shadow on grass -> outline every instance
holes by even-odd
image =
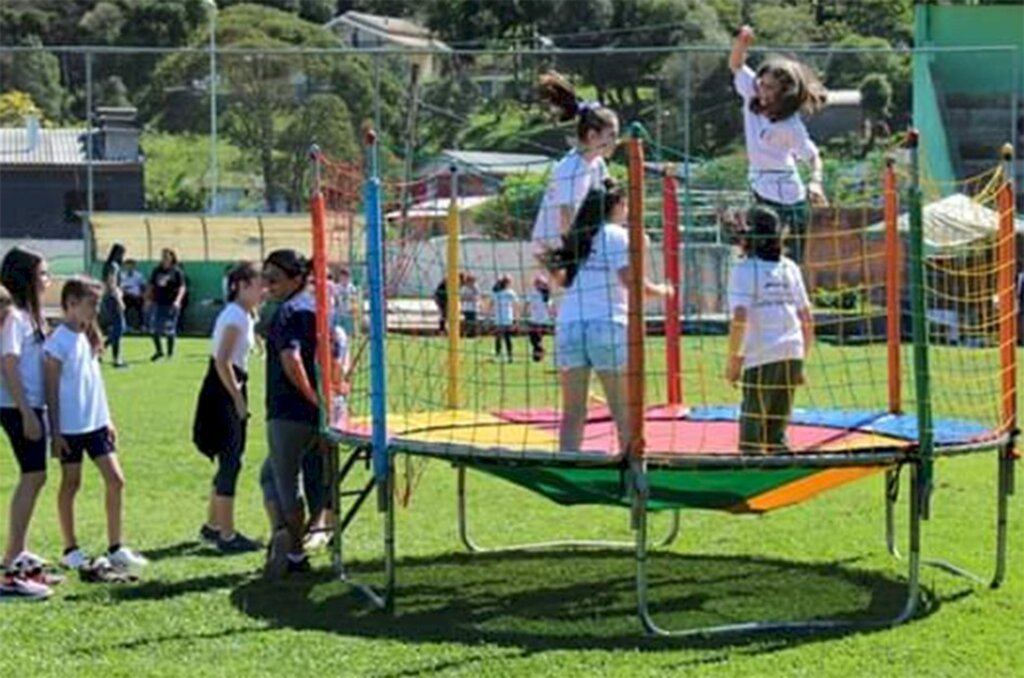
[[[232,604],[248,615],[280,627],[413,642],[489,643],[519,649],[523,654],[566,649],[678,649],[680,645],[709,649],[730,648],[759,653],[856,633],[849,629],[802,635],[744,636],[666,640],[644,637],[637,619],[632,557],[625,554],[601,551],[440,556],[405,559],[399,563],[397,608],[395,616],[374,611],[360,595],[326,573],[288,579],[273,584],[258,579],[244,583],[232,593]],[[852,567],[849,562],[811,564],[750,557],[685,556],[665,553],[650,556],[650,604],[656,619],[669,629],[756,620],[831,618],[858,622],[893,617],[904,607],[905,587],[903,581]],[[353,577],[379,578],[379,563],[361,563],[349,568]],[[927,600],[921,615],[929,615],[939,607],[939,601]]]
[[[84,593],[69,595],[64,599],[70,602],[93,601],[99,596],[118,601],[160,601],[192,594],[233,588],[252,578],[252,573],[228,573],[194,578],[173,582],[167,582],[158,580],[112,585],[97,584],[94,590]]]

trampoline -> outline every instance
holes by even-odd
[[[709,384],[711,373],[721,380],[722,346],[711,336],[680,337],[686,313],[665,303],[664,337],[651,337],[640,285],[630,288],[628,377],[630,422],[640,422],[632,440],[618,441],[613,417],[605,406],[588,406],[580,450],[559,450],[560,412],[550,376],[526,366],[484,367],[479,355],[490,344],[461,336],[459,304],[448,294],[445,337],[402,340],[398,329],[409,327],[408,317],[388,321],[388,302],[428,259],[423,240],[385,244],[381,207],[388,190],[371,166],[362,197],[349,195],[361,168],[344,167],[314,153],[321,184],[312,201],[314,268],[318,313],[320,393],[323,403],[333,402],[338,374],[332,356],[327,266],[344,256],[331,250],[331,220],[352,227],[351,211],[365,209],[369,327],[346,377],[352,380],[347,419],[323,424],[323,435],[336,446],[329,465],[338,528],[333,563],[344,580],[343,533],[374,489],[383,515],[385,582],[381,591],[355,583],[379,607],[393,612],[396,598],[395,521],[398,455],[446,461],[458,470],[458,532],[469,551],[485,550],[469,537],[466,485],[469,470],[494,476],[563,505],[597,505],[629,509],[632,541],[556,541],[503,548],[623,547],[634,553],[638,617],[647,633],[666,636],[812,631],[891,626],[913,619],[921,600],[920,569],[926,563],[982,582],[982,578],[945,561],[924,559],[921,548],[922,522],[928,517],[938,459],[979,452],[997,456],[995,573],[986,582],[998,587],[1005,577],[1009,496],[1013,493],[1017,430],[1014,199],[1005,148],[1003,163],[973,185],[972,213],[986,220],[968,243],[928,242],[922,220],[922,198],[916,161],[902,176],[890,159],[875,198],[885,206],[882,226],[838,227],[807,247],[819,256],[804,266],[813,280],[834,273],[859,276],[865,297],[857,313],[839,313],[829,320],[840,332],[827,362],[812,365],[807,406],[799,402],[788,423],[785,448],[759,453],[739,452],[740,411]],[[872,476],[883,477],[886,545],[896,557],[895,514],[903,485],[908,488],[906,601],[895,617],[865,621],[833,619],[735,621],[694,629],[665,629],[653,619],[647,583],[648,549],[671,543],[679,532],[681,511],[703,510],[757,514],[801,504],[829,490]],[[678,196],[674,173],[665,172],[654,189],[661,195],[663,274],[682,299],[702,303],[722,290],[700,288],[701,271],[683,273]],[[629,144],[630,266],[642,271],[647,261],[644,198],[651,182],[644,169],[642,131],[635,127]],[[469,245],[460,241],[458,209],[450,209],[443,269],[448,289],[456,289]],[[943,305],[968,319],[955,337],[930,326],[928,310]],[[669,534],[655,544],[649,538],[649,513],[669,512]],[[353,489],[345,489],[349,473],[361,460],[372,466],[372,477]],[[860,334],[847,344],[842,333],[852,325]],[[899,196],[907,198],[907,216],[900,218]],[[907,148],[916,155],[916,136],[910,135]],[[377,139],[366,137],[371,152]]]

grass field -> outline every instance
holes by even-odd
[[[327,554],[315,556],[316,574],[268,586],[257,577],[261,555],[224,558],[198,548],[194,540],[203,515],[211,467],[189,445],[192,406],[205,364],[206,341],[184,340],[173,363],[148,364],[149,343],[132,338],[126,346],[132,369],[105,373],[127,478],[127,542],[153,559],[143,583],[113,588],[68,581],[48,603],[0,606],[0,676],[320,676],[507,675],[926,676],[1024,676],[1020,639],[1024,628],[1024,551],[1019,499],[1013,502],[1010,578],[1003,590],[991,591],[929,568],[923,573],[931,604],[917,620],[893,630],[823,636],[679,642],[644,639],[634,615],[632,557],[617,552],[466,556],[459,550],[455,528],[454,473],[443,463],[428,464],[408,507],[398,512],[399,588],[396,617],[377,614],[330,576]],[[679,625],[755,617],[853,616],[891,613],[901,602],[903,566],[884,553],[881,479],[849,485],[811,503],[759,517],[685,513],[681,540],[652,560],[652,606],[663,622]],[[925,524],[925,550],[988,573],[993,539],[995,457],[983,454],[940,464],[932,520]],[[596,508],[561,508],[494,479],[472,476],[475,537],[487,544],[565,536],[630,538],[626,511]],[[240,529],[266,538],[255,473],[266,452],[260,416],[256,416],[238,503]],[[380,519],[371,509],[358,517],[345,541],[354,571],[371,583],[380,581]],[[79,502],[79,533],[88,549],[104,547],[100,478],[90,469]],[[31,548],[54,560],[59,554],[55,509],[57,469],[53,468],[34,522]],[[443,372],[440,343],[409,338],[391,346],[417,360],[424,372]],[[17,473],[5,438],[0,444],[0,496],[5,504]],[[497,366],[476,362],[474,376],[493,394]],[[262,368],[256,364],[253,399],[262,399]],[[816,358],[826,363],[839,350],[822,346]],[[961,376],[964,384],[978,376],[967,364]],[[713,397],[735,397],[727,390],[714,390]]]

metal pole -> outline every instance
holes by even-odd
[[[94,128],[95,124],[93,110],[93,78],[92,71],[93,53],[90,51],[85,54],[86,78],[86,97],[87,119],[86,143],[87,165],[87,211],[91,220],[94,209],[94,180],[93,167],[94,145]]]
[[[210,79],[209,89],[210,95],[210,197],[209,210],[211,214],[216,213],[217,205],[218,181],[217,130],[217,81],[216,58],[216,30],[217,8],[215,0],[206,0],[210,9],[209,16],[209,45]]]

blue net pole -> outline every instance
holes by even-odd
[[[371,160],[369,174],[364,188],[365,200],[367,270],[369,294],[370,391],[372,424],[372,459],[375,478],[383,484],[389,473],[386,414],[387,410],[385,338],[386,329],[384,283],[383,222],[381,212],[381,184],[376,163],[372,159],[376,157],[376,136],[370,132],[368,139]]]

